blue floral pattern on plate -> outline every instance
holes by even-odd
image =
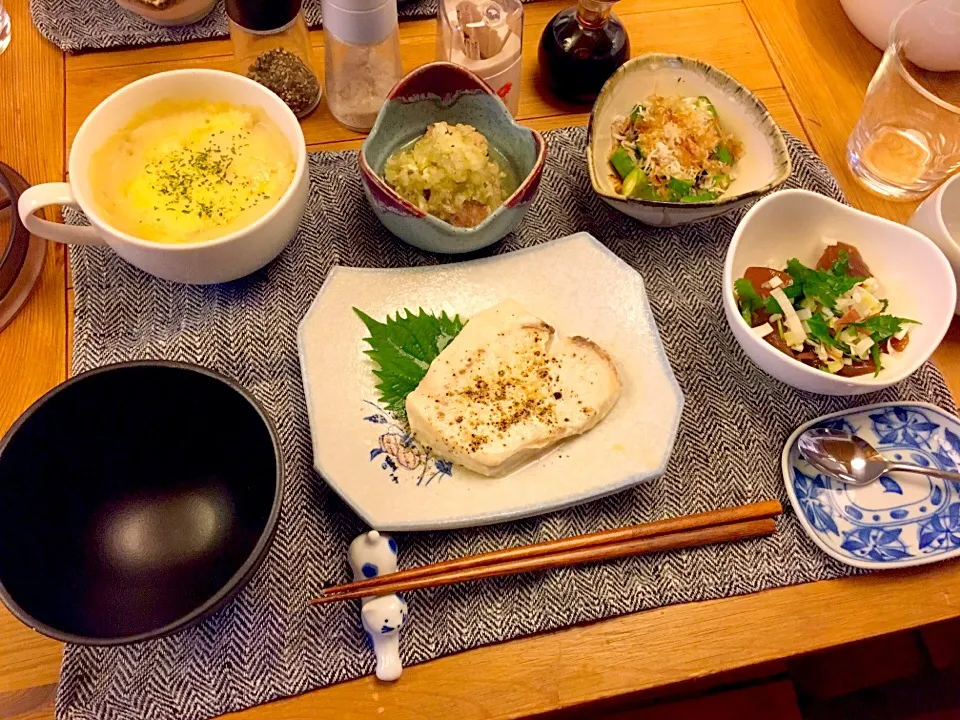
[[[369,461],[378,461],[392,483],[411,481],[418,486],[428,486],[433,482],[453,475],[453,466],[451,462],[433,456],[431,452],[416,442],[406,425],[402,424],[387,411],[371,401],[365,401],[367,409],[363,419],[368,422],[382,426],[382,430],[377,439],[377,444],[369,450]]]
[[[898,473],[885,476],[868,486],[856,488],[819,473],[802,458],[796,446],[799,435],[809,427],[826,427],[854,432],[872,443],[888,458],[948,470],[960,468],[960,421],[940,408],[922,403],[887,403],[847,410],[812,421],[799,428],[788,441],[782,456],[782,469],[789,497],[804,530],[824,551],[847,564],[869,568],[889,568],[929,563],[960,555],[960,484],[924,476]]]
[[[933,435],[940,427],[937,422],[931,422],[926,413],[920,410],[900,405],[885,407],[881,412],[869,414],[869,418],[878,443],[884,445],[903,446],[917,448],[923,448],[927,447]]]

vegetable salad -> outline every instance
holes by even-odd
[[[827,372],[847,377],[879,373],[882,369],[882,355],[901,352],[909,341],[909,326],[916,321],[887,314],[888,301],[880,298],[881,288],[856,248],[844,243],[831,241],[814,268],[806,267],[797,258],[789,259],[785,271],[766,267],[750,267],[734,284],[735,295],[743,318],[758,336],[780,351],[801,362]]]
[[[628,116],[614,118],[612,129],[615,144],[609,159],[617,192],[625,196],[657,201],[686,202],[703,202],[718,198],[736,178],[736,164],[743,152],[742,144],[721,126],[716,109],[708,97],[668,97],[653,95],[634,107]]]
[[[389,157],[385,165],[384,176],[387,183],[402,197],[420,209],[457,227],[470,227],[478,225],[508,197],[506,172],[491,156],[488,139],[472,126],[464,124],[451,125],[445,122],[438,122],[428,126],[426,133],[411,146],[400,150]]]

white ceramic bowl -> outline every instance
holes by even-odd
[[[208,15],[216,4],[216,0],[180,0],[162,8],[156,8],[148,3],[140,0],[116,0],[118,5],[129,12],[137,14],[153,24],[164,26],[185,26],[199,21]]]
[[[840,0],[840,4],[851,22],[862,35],[879,49],[884,50],[888,44],[890,26],[899,14],[917,0]]]
[[[587,162],[592,188],[611,206],[649,225],[670,226],[708,219],[737,208],[780,186],[791,175],[791,162],[782,133],[760,100],[731,76],[701,61],[674,55],[646,54],[632,59],[620,67],[605,84],[592,110],[588,128]],[[713,201],[696,203],[661,202],[625,197],[615,191],[608,161],[613,145],[611,126],[615,116],[628,114],[634,105],[654,93],[666,95],[707,96],[717,109],[722,125],[741,141],[746,152],[738,163],[738,177],[721,197]]]
[[[918,66],[927,70],[939,72],[960,70],[960,3],[956,0],[945,0],[941,2],[926,2],[912,9],[909,16],[900,27],[901,38],[916,39],[907,50],[909,59]],[[860,33],[881,50],[885,50],[892,42],[892,29],[895,21],[909,8],[917,4],[919,0],[839,0],[843,10]]]
[[[948,259],[952,267],[960,296],[960,173],[947,180],[944,184],[922,203],[909,222],[909,226],[922,233],[935,242]],[[955,313],[960,315],[960,300],[959,298]]]
[[[854,209],[821,195],[803,190],[784,190],[763,199],[747,213],[737,228],[728,250],[723,272],[722,299],[726,317],[735,337],[748,356],[763,370],[780,381],[805,391],[829,395],[859,395],[891,386],[913,373],[928,359],[940,343],[950,324],[956,303],[957,289],[949,263],[934,243],[916,231],[896,223]],[[756,265],[782,268],[792,256],[809,266],[814,266],[824,248],[824,237],[846,242],[858,248],[883,289],[882,295],[889,300],[889,313],[923,323],[911,327],[909,344],[903,352],[884,356],[884,368],[878,376],[840,377],[807,366],[783,354],[755,335],[739,313],[733,291],[733,282],[742,276],[747,267]]]
[[[21,219],[31,233],[58,242],[70,244],[108,245],[119,255],[142,270],[168,280],[196,284],[221,283],[244,276],[264,266],[279,254],[295,234],[305,209],[309,181],[304,137],[296,117],[279,97],[259,84],[240,75],[216,70],[188,69],[158,73],[132,83],[112,94],[93,110],[76,134],[69,158],[69,183],[48,183],[30,188],[20,196],[18,208]],[[297,167],[292,183],[274,207],[255,222],[230,234],[204,242],[176,244],[154,242],[138,238],[115,229],[106,222],[93,202],[88,169],[91,156],[113,133],[127,123],[137,111],[167,98],[180,99],[198,98],[261,107],[277,125],[291,144]],[[48,205],[68,205],[81,209],[91,223],[89,227],[70,226],[46,221],[33,214]]]

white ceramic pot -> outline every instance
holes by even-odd
[[[208,15],[216,4],[216,0],[180,0],[162,8],[158,8],[146,2],[139,0],[116,0],[118,5],[122,8],[137,15],[154,24],[162,26],[185,26],[199,21]]]
[[[901,224],[865,213],[810,191],[793,189],[772,193],[755,204],[740,222],[729,246],[723,271],[722,302],[728,323],[741,348],[758,367],[780,381],[804,391],[828,395],[859,395],[887,388],[912,374],[933,354],[950,326],[956,301],[956,288],[950,267],[942,252],[925,236]],[[883,356],[883,368],[878,376],[843,377],[812,368],[784,354],[757,336],[740,315],[734,296],[733,284],[749,266],[784,267],[789,258],[797,258],[808,266],[814,266],[823,251],[825,237],[855,245],[882,288],[881,296],[889,300],[889,314],[916,320],[921,324],[911,326],[909,343],[903,352]]]
[[[910,61],[929,71],[940,72],[960,71],[960,0],[929,0],[922,2],[915,0],[841,0],[841,5],[853,24],[869,41],[882,50],[886,49],[891,42],[891,29],[894,22],[908,7],[917,5],[900,23],[898,34],[900,41],[906,43],[906,54]]]
[[[64,244],[108,245],[121,257],[144,271],[168,280],[194,284],[220,283],[240,278],[264,266],[279,254],[295,234],[305,209],[309,180],[304,136],[296,117],[279,97],[259,84],[240,75],[216,70],[189,69],[164,72],[149,76],[124,87],[107,98],[88,116],[75,137],[69,159],[69,183],[47,183],[30,188],[20,196],[18,208],[21,220],[32,234]],[[261,107],[276,124],[290,142],[297,164],[292,184],[271,210],[251,224],[228,235],[204,242],[176,244],[154,242],[138,238],[111,227],[103,218],[93,201],[89,176],[89,164],[92,154],[139,110],[166,98],[184,99],[197,98]],[[89,227],[70,226],[44,220],[33,213],[49,205],[73,206],[83,211],[90,223]]]
[[[947,257],[953,270],[960,295],[960,174],[956,174],[944,183],[922,203],[909,222],[910,227],[922,233],[934,241]],[[960,314],[960,301],[956,308],[956,314]]]
[[[841,6],[852,23],[861,34],[879,49],[884,50],[888,43],[890,26],[895,18],[905,9],[917,0],[840,0]]]

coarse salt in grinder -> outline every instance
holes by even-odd
[[[325,54],[324,82],[327,100],[332,115],[342,124],[351,129],[366,131],[372,127],[389,91],[402,75],[397,8],[397,0],[322,0]]]
[[[301,0],[225,0],[238,71],[276,93],[290,108],[298,118],[305,117],[317,107],[321,96],[320,84],[312,65],[308,31],[301,10]]]

